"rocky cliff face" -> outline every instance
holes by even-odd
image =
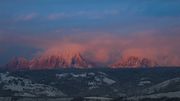
[[[64,55],[55,56],[57,55],[48,56],[44,56],[37,58],[31,60],[30,63],[29,67],[32,68],[38,67],[51,68],[72,68],[70,67],[74,68],[72,67],[77,68],[84,68],[91,67],[91,65],[84,59],[80,53],[75,53],[77,54],[66,55],[62,54]]]
[[[131,56],[129,57],[122,57],[119,61],[114,64],[110,65],[110,67],[115,68],[124,68],[129,67],[133,68],[142,67],[155,67],[159,65],[154,61],[147,58],[141,58],[139,57]]]
[[[45,54],[45,56],[43,55],[39,57],[34,58],[31,60],[29,60],[29,61],[24,58],[16,58],[9,62],[6,66],[10,68],[21,69],[21,68],[24,69],[45,69],[62,68],[88,68],[92,66],[84,59],[80,53],[69,54],[65,53],[67,54],[54,55],[50,55],[46,56]]]
[[[15,58],[6,65],[6,67],[13,69],[46,69],[63,68],[89,68],[93,66],[85,59],[83,57],[80,53],[71,53],[65,52],[65,53],[50,55],[43,55],[39,57],[33,58],[32,60],[28,60],[24,58]],[[149,67],[157,67],[158,65],[158,63],[157,62],[147,58],[135,57],[136,56],[132,56],[128,57],[123,57],[115,63],[109,66],[109,68],[135,68],[142,67],[140,68]]]

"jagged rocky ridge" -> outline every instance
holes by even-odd
[[[110,65],[110,67],[115,68],[124,68],[129,67],[133,68],[134,66],[134,68],[139,67],[154,67],[158,66],[158,63],[155,61],[151,60],[147,58],[143,58],[132,56],[128,57],[122,57],[119,61],[114,64]]]
[[[18,69],[46,69],[63,68],[85,68],[96,67],[93,63],[93,65],[82,56],[79,52],[74,53],[70,53],[66,52],[65,53],[53,55],[43,55],[39,57],[33,58],[32,60],[28,60],[24,58],[15,58],[7,64],[6,65],[5,67],[9,68]],[[157,67],[158,65],[158,63],[157,62],[147,58],[136,57],[134,56],[131,56],[127,57],[123,57],[118,61],[117,62],[112,64],[106,67],[113,68],[129,68],[146,67]]]
[[[74,54],[70,54],[54,55],[42,56],[35,58],[31,59],[33,60],[28,60],[24,58],[20,57],[22,58],[15,58],[6,65],[6,67],[10,68],[23,69],[21,68],[28,69],[43,69],[41,68],[45,69],[60,68],[89,68],[91,67],[90,63],[89,63],[84,59],[80,53],[76,53]]]

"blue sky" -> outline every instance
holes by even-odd
[[[33,47],[33,45],[30,46],[26,43],[22,44],[26,39],[22,38],[37,38],[41,39],[42,37],[48,39],[48,38],[62,40],[58,38],[69,36],[75,36],[80,34],[81,38],[86,38],[90,36],[103,36],[107,35],[114,36],[128,36],[135,35],[138,33],[143,33],[147,32],[151,34],[150,32],[158,36],[173,36],[178,37],[179,33],[180,23],[180,0],[1,0],[0,3],[0,50],[5,51],[0,53],[1,57],[0,61],[4,61],[2,63],[12,57],[22,55],[32,54],[39,49]]]
[[[151,0],[147,1],[141,0],[86,0],[75,0],[77,1],[71,0],[30,0],[5,0],[0,2],[0,15],[1,17],[0,22],[0,26],[1,30],[6,30],[17,31],[17,33],[23,33],[40,34],[46,32],[54,32],[58,30],[71,30],[76,29],[84,31],[113,31],[118,32],[128,28],[130,28],[134,31],[135,30],[158,29],[162,29],[179,26],[178,22],[180,15],[180,6],[179,8],[180,0]]]

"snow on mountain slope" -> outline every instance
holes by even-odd
[[[146,77],[142,77],[139,81],[137,85],[143,87],[149,85],[153,84],[152,83],[152,81],[148,78]]]
[[[164,92],[171,92],[178,91],[179,90],[180,92],[180,78],[172,78],[174,79],[167,80],[163,82],[153,86],[149,88],[144,90],[143,92],[146,94],[150,94]]]
[[[106,77],[104,77],[103,80],[103,82],[109,85],[111,85],[117,82],[113,80]]]
[[[78,79],[87,79],[87,83],[89,90],[93,89],[98,88],[102,85],[109,85],[109,86],[114,84],[115,82],[116,84],[116,81],[108,77],[109,76],[105,73],[100,72],[96,73],[91,72],[89,73],[81,73],[79,74],[75,73],[77,74],[73,73],[68,73],[56,74],[56,76],[58,79],[62,79],[67,78],[65,79],[71,78],[80,80]]]
[[[62,92],[55,88],[47,85],[42,84],[34,83],[30,80],[19,77],[10,76],[9,73],[0,73],[0,83],[2,86],[2,90],[9,90],[13,92],[15,92],[13,96],[32,96],[30,97],[37,96],[64,96],[66,95],[62,93]]]

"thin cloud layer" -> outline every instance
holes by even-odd
[[[28,21],[32,20],[38,16],[38,14],[33,12],[33,13],[26,14],[18,16],[16,19],[16,21]]]
[[[49,14],[47,17],[49,20],[57,20],[61,19],[74,18],[78,17],[87,18],[95,19],[111,16],[115,16],[119,14],[119,11],[117,10],[106,10],[102,11],[83,11],[69,12],[58,12]]]

